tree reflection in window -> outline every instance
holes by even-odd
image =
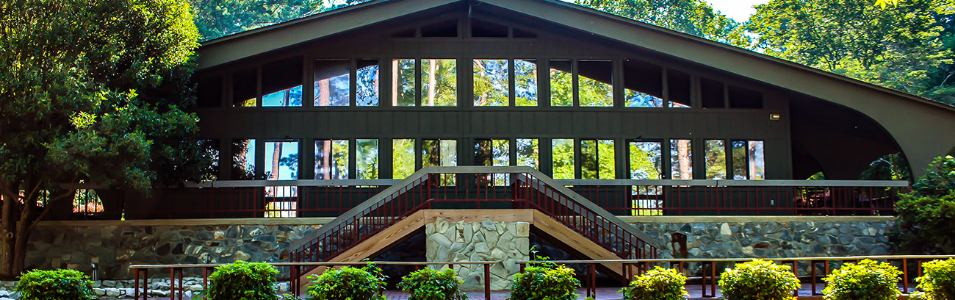
[[[517,166],[527,166],[539,170],[539,143],[538,139],[516,139],[517,161]]]
[[[537,65],[535,60],[519,59],[514,60],[515,88],[515,98],[516,106],[538,106],[538,82]]]
[[[452,59],[421,59],[422,78],[421,87],[421,106],[457,106],[457,83],[456,60]]]
[[[358,139],[356,142],[356,165],[357,179],[378,179],[378,166],[379,160],[378,139]]]
[[[474,106],[509,106],[509,75],[508,60],[504,59],[497,60],[487,59],[475,59],[473,62],[473,85]]]
[[[629,148],[630,154],[630,178],[640,180],[653,180],[662,179],[663,170],[662,167],[662,150],[660,142],[630,142]]]
[[[357,94],[357,106],[379,106],[379,60],[357,60],[357,80],[356,84]]]
[[[349,60],[316,60],[314,63],[314,106],[349,106],[350,98],[350,68]]]
[[[718,180],[727,179],[726,164],[726,155],[724,140],[706,140],[704,144],[704,149],[705,153],[704,160],[706,176],[707,179]]]
[[[624,70],[624,82],[626,107],[649,107],[658,108],[663,107],[663,75],[662,67],[636,60],[628,59],[623,62]]]
[[[687,139],[673,139],[670,143],[671,179],[688,180],[693,179],[692,156],[692,152],[691,141]]]
[[[613,140],[593,140],[585,139],[580,141],[581,149],[581,171],[582,179],[615,179],[615,152]]]
[[[575,161],[574,139],[552,139],[553,163],[553,179],[575,179]]]
[[[233,180],[250,180],[255,178],[255,139],[239,139],[237,140],[233,140],[231,147],[233,157],[232,164],[231,176]]]
[[[573,73],[572,62],[569,60],[550,60],[550,80],[551,102],[551,106],[573,106]]]
[[[411,175],[415,172],[415,139],[394,139],[392,143],[393,149],[392,165],[393,167],[393,179],[403,179]]]
[[[761,180],[765,179],[765,166],[763,148],[763,141],[756,141],[734,140],[732,143],[732,156],[733,180]]]
[[[315,179],[326,180],[333,180],[348,179],[349,175],[349,144],[348,140],[315,140]]]
[[[609,107],[613,106],[613,88],[612,83],[613,71],[613,65],[611,61],[604,61],[578,61],[578,68],[580,73],[578,78],[580,106],[585,107]]]
[[[396,59],[392,61],[392,87],[392,106],[415,106],[415,80],[416,68],[414,59]]]
[[[510,163],[509,141],[505,139],[500,140],[482,139],[476,139],[474,147],[474,161],[476,165],[487,166],[508,166]],[[499,186],[506,185],[509,177],[505,174],[494,174],[494,185]],[[485,181],[487,181],[491,178],[486,178]]]

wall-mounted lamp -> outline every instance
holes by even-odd
[[[777,114],[773,113],[769,115],[769,119],[775,121],[781,120],[779,119],[781,118],[780,114]]]

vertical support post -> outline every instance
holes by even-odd
[[[903,269],[903,287],[904,293],[908,294],[908,278],[907,259],[903,257],[902,261]]]
[[[706,290],[707,284],[706,279],[707,281],[707,275],[706,270],[707,262],[701,262],[701,297],[708,298],[706,297],[711,297],[713,296],[708,296]]]
[[[592,263],[590,264],[589,273],[589,279],[590,291],[588,291],[588,295],[591,297],[596,298],[596,263]]]
[[[175,300],[176,291],[175,288],[175,268],[170,268],[170,300]]]
[[[484,263],[484,274],[485,294],[486,300],[490,300],[491,295],[490,280],[491,282],[490,269],[491,265],[488,263]]]
[[[798,262],[797,260],[793,260],[792,265],[794,277],[795,275],[798,281]],[[794,290],[793,295],[793,296],[798,297],[799,288],[797,287],[798,288]],[[800,285],[801,287],[801,282]]]
[[[135,300],[139,300],[139,269],[135,268],[133,268],[134,276],[134,298]]]
[[[526,263],[519,263],[519,273],[524,273],[525,271]]]
[[[148,269],[143,269],[143,278],[142,276],[143,284],[143,299],[149,298],[148,297]]]

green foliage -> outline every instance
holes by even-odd
[[[799,286],[799,280],[792,272],[789,266],[778,265],[769,260],[756,260],[740,264],[733,269],[728,269],[722,274],[718,284],[722,290],[723,295],[729,300],[786,300],[794,298],[793,293]]]
[[[620,290],[625,300],[681,300],[688,295],[684,287],[686,283],[687,278],[676,270],[664,268],[658,266],[638,277],[626,287]]]
[[[739,23],[715,10],[706,1],[694,0],[656,0],[652,1],[646,0],[626,1],[604,0],[576,0],[575,3],[617,15],[693,35],[737,46],[748,46],[750,41]]]
[[[209,276],[210,283],[208,289],[203,293],[204,299],[215,300],[278,300],[279,298],[275,290],[273,285],[276,280],[276,276],[279,272],[273,266],[263,263],[249,263],[242,261],[238,261],[234,263],[220,266]]]
[[[892,231],[892,237],[897,246],[903,250],[913,253],[955,253],[955,159],[951,156],[937,158],[931,165],[928,172],[913,185],[914,191],[908,194],[903,194],[894,207],[897,214],[897,222]]]
[[[15,289],[22,295],[19,299],[28,300],[44,300],[48,299],[69,300],[80,300],[93,299],[93,282],[81,272],[75,270],[62,269],[53,271],[37,270],[32,270],[22,275]]]
[[[322,12],[360,3],[367,2],[367,0],[349,0],[344,2],[319,0],[219,0],[215,1],[189,0],[196,9],[195,22],[204,41],[291,20]]]
[[[580,281],[576,279],[574,270],[563,265],[559,265],[552,263],[545,262],[531,265],[525,268],[525,272],[514,275],[512,288],[508,300],[577,300],[579,297],[575,290],[581,286]],[[546,257],[537,256],[538,260],[546,260]],[[532,254],[537,252],[532,248]]]
[[[897,288],[901,272],[889,263],[880,263],[866,259],[857,264],[847,263],[835,270],[824,279],[828,283],[823,291],[825,300],[852,300],[856,299],[879,300],[895,300],[900,293]]]
[[[467,295],[457,287],[463,280],[458,279],[454,270],[450,269],[446,269],[439,271],[429,268],[425,268],[414,272],[402,278],[402,280],[398,285],[399,289],[411,294],[410,300],[464,300],[468,299]]]
[[[367,266],[360,268],[346,267],[336,270],[329,270],[318,276],[309,276],[313,283],[308,288],[306,292],[310,299],[323,300],[367,300],[371,299],[384,300],[385,296],[381,293],[384,289],[386,276],[382,275],[381,269],[370,262]]]
[[[0,191],[5,196],[31,205],[10,207],[17,211],[3,216],[22,216],[17,226],[25,229],[5,228],[23,236],[54,205],[36,205],[39,192],[19,193],[18,187],[27,191],[49,191],[50,196],[44,203],[73,198],[73,190],[67,184],[84,182],[104,188],[148,188],[157,182],[166,185],[180,184],[184,180],[206,180],[211,173],[212,157],[197,140],[198,127],[196,115],[183,110],[193,103],[192,76],[198,36],[189,4],[176,0],[17,0],[0,3],[0,134]],[[0,275],[15,276],[20,270],[3,269]],[[6,219],[1,224],[17,223]]]
[[[919,283],[918,288],[923,290],[928,299],[933,300],[955,300],[955,259],[951,258],[945,260],[937,260],[923,263],[923,276],[916,279]]]
[[[860,80],[947,103],[955,103],[955,85],[949,80],[953,73],[952,38],[954,34],[952,16],[955,12],[955,2],[948,0],[927,0],[899,1],[890,9],[883,9],[868,0],[773,0],[766,4],[758,5],[756,14],[751,17],[747,30],[757,36],[757,43],[751,47],[767,54]]]
[[[942,196],[955,192],[955,157],[948,155],[944,157],[937,157],[933,162],[929,164],[926,174],[913,184],[913,188],[917,194],[927,196]]]

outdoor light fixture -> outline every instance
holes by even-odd
[[[778,114],[772,113],[774,114],[770,114],[769,118],[770,120],[774,120],[775,121],[780,120],[780,114]]]

